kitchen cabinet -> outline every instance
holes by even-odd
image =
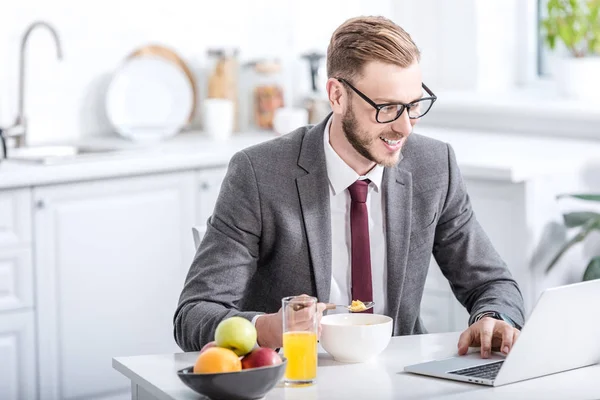
[[[34,285],[32,260],[31,213],[31,190],[27,188],[0,191],[0,399],[7,400],[33,399],[37,397],[36,353],[35,343],[34,300],[33,291]]]
[[[34,313],[31,311],[19,312],[0,313],[0,399],[7,400],[35,399],[37,395],[36,374],[36,350],[34,338]]]
[[[71,398],[97,399],[128,392],[129,383],[112,369],[110,360],[112,356],[180,351],[173,339],[172,320],[182,286],[193,255],[193,247],[190,229],[195,217],[195,177],[192,171],[42,187],[34,189],[35,259],[39,361],[40,395],[41,400]]]
[[[33,305],[33,276],[31,238],[31,191],[27,189],[20,189],[0,192],[0,313],[6,311],[31,309]]]
[[[17,189],[0,192],[0,249],[17,246],[28,245],[31,240],[31,193],[29,189]]]
[[[33,270],[31,252],[30,248],[26,247],[13,247],[15,248],[0,249],[0,313],[4,311],[21,310],[31,309],[33,306]]]

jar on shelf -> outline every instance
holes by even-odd
[[[237,130],[238,102],[238,84],[237,80],[238,72],[238,49],[217,48],[208,50],[208,67],[207,98],[228,99],[232,101],[234,105],[233,119],[234,118],[233,124],[234,130]]]
[[[282,78],[282,71],[280,63],[275,60],[261,60],[253,63],[254,71],[254,87],[252,92],[253,121],[256,128],[269,130],[273,130],[273,122],[275,110],[284,106],[284,96]]]

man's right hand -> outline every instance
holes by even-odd
[[[283,347],[283,309],[281,308],[275,313],[262,315],[256,319],[257,341],[258,345],[262,347],[279,348]],[[292,329],[303,330],[309,329],[314,317],[315,311],[311,306],[297,311],[296,310],[295,325]],[[326,303],[317,303],[316,315],[318,326],[318,334],[320,337],[321,329],[320,322],[324,311],[326,307]]]

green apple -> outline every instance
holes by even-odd
[[[215,333],[215,341],[218,347],[228,348],[235,352],[239,356],[243,356],[249,353],[255,346],[257,338],[257,332],[252,322],[245,318],[241,317],[230,317],[220,322],[217,327]]]

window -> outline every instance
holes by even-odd
[[[551,75],[551,65],[550,50],[546,44],[542,27],[542,21],[547,15],[547,4],[548,0],[537,0],[537,21],[536,28],[537,34],[537,75],[541,78],[549,78]]]

